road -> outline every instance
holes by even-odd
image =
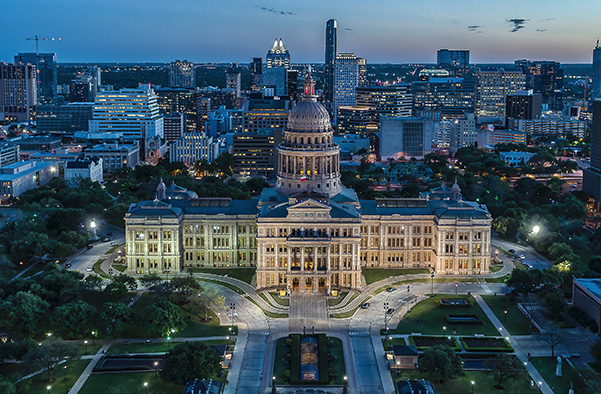
[[[99,260],[102,256],[106,254],[111,247],[111,243],[123,244],[125,241],[125,233],[116,227],[99,224],[97,232],[99,237],[105,236],[107,233],[112,232],[114,236],[110,236],[110,242],[104,242],[98,241],[93,244],[93,249],[85,249],[70,260],[71,265],[70,270],[75,270],[81,272],[85,275],[89,275],[95,262]]]
[[[538,269],[546,269],[552,266],[554,264],[543,256],[538,253],[531,247],[503,240],[497,237],[493,237],[491,241],[493,248],[499,247],[507,251],[511,249],[515,250],[514,254],[516,257],[523,253],[525,259],[523,260],[516,258],[513,260],[519,261],[533,268]]]

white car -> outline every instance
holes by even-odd
[[[111,247],[116,246],[119,244],[115,242],[111,242],[110,245]]]
[[[521,260],[525,260],[526,259],[524,254],[520,254],[519,257]]]
[[[93,268],[91,267],[87,267],[86,270],[88,272],[92,272],[93,270]]]

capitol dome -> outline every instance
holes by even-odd
[[[300,101],[290,113],[287,126],[290,131],[303,132],[328,132],[331,128],[330,117],[324,106],[314,99]]]

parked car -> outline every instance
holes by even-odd
[[[367,302],[361,305],[361,309],[365,309],[369,308],[370,304],[371,303]]]
[[[515,250],[513,249],[509,249],[508,252],[511,253],[515,253]]]
[[[524,254],[520,254],[519,257],[521,260],[525,260],[526,259]]]
[[[390,287],[385,290],[388,292],[392,292],[396,290],[396,288],[394,287]]]
[[[394,308],[389,308],[386,312],[386,314],[393,314],[395,310]]]
[[[91,245],[90,243],[87,247],[87,249],[92,249],[93,247],[92,243]]]

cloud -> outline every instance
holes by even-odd
[[[515,18],[513,19],[509,19],[506,21],[512,25],[513,25],[511,32],[516,32],[524,28],[527,21],[528,22],[530,20],[526,19]]]
[[[467,26],[467,28],[470,32],[474,32],[478,34],[481,34],[482,32],[481,28],[485,26],[475,25],[469,25],[471,26]]]
[[[536,29],[537,32],[544,32],[547,30],[545,29]]]
[[[298,15],[290,11],[280,10],[275,9],[262,6],[263,7],[255,6],[258,8],[264,11],[280,15],[291,16],[298,16]]]
[[[343,30],[352,31],[352,29],[350,28],[346,28]]]

